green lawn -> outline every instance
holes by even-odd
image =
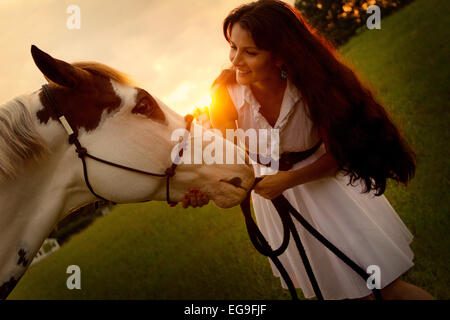
[[[449,67],[450,49],[449,43],[450,33],[449,21],[446,12],[450,12],[450,1],[417,0],[401,11],[383,20],[381,30],[367,31],[356,37],[340,50],[344,56],[362,73],[375,90],[416,151],[418,164],[416,176],[407,188],[391,185],[386,195],[416,238],[411,245],[416,256],[415,262],[416,266],[403,278],[423,287],[438,298],[450,298],[450,279],[448,274],[450,259],[449,217],[450,199],[448,195],[449,189],[449,172],[450,156],[448,147],[450,115]]]
[[[155,203],[124,205],[118,206],[108,215],[97,220],[84,232],[75,236],[58,251],[30,269],[10,296],[13,299],[129,299],[250,299],[289,299],[289,294],[280,288],[279,281],[272,276],[270,268],[265,258],[259,255],[248,240],[242,215],[237,207],[226,210],[219,210],[212,205],[197,209],[186,210],[179,206],[170,209],[166,203]],[[72,264],[78,265],[81,269],[82,289],[69,291],[66,287],[66,267]]]
[[[246,232],[243,218],[238,207],[222,211],[211,205],[198,209],[169,208],[165,203],[151,203],[116,206],[110,214],[97,220],[82,233],[72,237],[60,250],[29,269],[10,296],[10,299],[268,299],[290,299],[289,293],[281,288],[279,279],[273,277],[268,261],[253,249]],[[400,11],[382,20],[381,30],[364,30],[340,50],[372,86],[417,152],[418,162],[416,177],[406,189],[400,186],[390,185],[386,195],[416,238],[411,245],[415,253],[415,267],[403,278],[422,287],[438,298],[445,299],[449,298],[449,209],[449,153],[446,143],[449,139],[449,45],[450,31],[447,15],[450,10],[450,1],[417,0]],[[66,285],[66,267],[73,264],[81,266],[81,290],[67,290]]]

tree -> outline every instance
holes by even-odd
[[[366,20],[371,15],[367,13],[367,8],[372,5],[377,5],[381,10],[381,17],[383,18],[414,0],[296,0],[295,5],[299,10],[310,25],[316,29],[332,43],[337,47],[341,46],[345,43],[356,33],[357,29],[366,24]]]

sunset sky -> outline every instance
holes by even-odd
[[[209,105],[209,87],[214,79],[224,67],[228,66],[228,46],[222,35],[222,21],[231,10],[239,5],[251,1],[233,0],[114,0],[0,0],[0,39],[2,46],[0,53],[0,104],[8,101],[18,95],[39,89],[45,80],[31,58],[30,47],[34,44],[54,57],[69,62],[86,60],[101,62],[126,73],[142,87],[181,114],[191,112],[194,106],[203,107]],[[73,14],[66,12],[69,5],[77,5],[80,9],[80,29],[68,29],[66,22]],[[285,1],[293,5],[295,0]]]

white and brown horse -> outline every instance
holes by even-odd
[[[45,239],[59,220],[75,209],[98,200],[88,189],[83,174],[83,166],[75,151],[75,146],[69,143],[67,133],[55,114],[42,89],[29,94],[20,96],[0,106],[0,298],[6,298],[19,280]],[[184,119],[146,91],[133,85],[123,74],[103,64],[92,62],[70,64],[53,58],[33,45],[31,50],[34,61],[49,83],[48,90],[56,103],[71,125],[82,145],[94,156],[116,163],[150,172],[163,173],[172,164],[171,153],[177,142],[171,141],[172,131],[186,127]],[[253,171],[249,165],[226,165],[180,164],[176,169],[176,174],[170,178],[170,201],[179,202],[190,187],[194,187],[207,194],[217,206],[225,208],[235,206],[241,202],[254,181]],[[119,203],[129,203],[147,200],[166,200],[166,179],[137,173],[104,164],[87,158],[87,167],[90,183],[95,192],[112,201]],[[226,148],[236,148],[231,142],[225,141]]]

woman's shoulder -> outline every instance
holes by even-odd
[[[235,108],[239,105],[241,92],[240,85],[236,81],[236,74],[235,69],[229,68],[223,70],[220,74],[215,80],[211,88],[211,94],[213,98],[230,103],[231,102]]]
[[[214,86],[218,84],[227,86],[225,85],[236,83],[236,71],[231,68],[227,68],[229,69],[224,69],[220,74],[215,80],[212,86],[214,87]]]
[[[233,104],[233,101],[232,96],[234,92],[234,86],[236,85],[230,84],[232,85],[220,84],[215,84],[211,89],[211,93],[212,101],[214,105],[221,104],[219,105],[227,104],[225,105]]]
[[[210,108],[210,116],[212,121],[232,121],[237,120],[238,116],[236,111],[235,102],[232,98],[233,95],[232,84],[228,85],[217,83],[211,88],[211,94],[212,100]]]

